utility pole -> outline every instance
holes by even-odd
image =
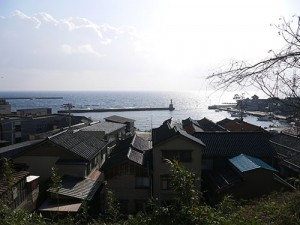
[[[68,120],[69,124],[69,129],[71,126],[71,109],[75,107],[70,103],[66,103],[68,104],[63,104],[63,106],[67,111],[68,109],[68,119],[69,121]]]

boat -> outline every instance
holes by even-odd
[[[273,118],[269,115],[265,115],[265,116],[258,117],[257,120],[260,121],[271,121],[272,119]]]
[[[231,112],[231,117],[247,117],[247,114],[243,113],[241,115],[241,112]]]

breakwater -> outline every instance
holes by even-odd
[[[11,100],[27,100],[42,99],[63,99],[63,97],[7,97],[1,98],[0,96],[0,99]]]
[[[172,107],[168,107],[154,108],[148,107],[150,108],[111,108],[93,109],[78,109],[62,110],[58,110],[58,113],[85,113],[102,112],[117,112],[134,111],[160,111],[167,110],[172,111],[176,109]]]

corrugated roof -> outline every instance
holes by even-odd
[[[96,132],[94,131],[103,132],[106,134],[109,134],[114,132],[127,126],[124,124],[109,122],[103,121],[105,122],[101,122],[93,124],[94,125],[87,126],[81,129],[81,131],[91,131]]]
[[[57,212],[78,212],[82,204],[82,202],[78,200],[70,200],[60,199],[59,203],[57,200],[56,200],[48,198],[47,200],[42,203],[38,210],[40,211]]]
[[[79,199],[84,200],[91,200],[99,188],[100,188],[101,184],[100,180],[85,179],[85,178],[69,176],[63,176],[62,179],[61,187],[58,192],[59,195],[61,195]],[[49,188],[48,191],[52,193],[56,193],[54,188]]]
[[[203,141],[207,147],[203,149],[203,156],[210,157],[232,157],[236,156],[240,154],[246,154],[254,157],[263,158],[269,158],[275,156],[276,152],[270,142],[262,132],[201,132],[193,134],[195,137]]]
[[[78,131],[74,132],[70,130],[67,130],[53,136],[49,137],[49,140],[54,143],[64,148],[69,150],[82,157],[85,159],[90,160],[94,158],[99,152],[102,148],[104,148],[107,143],[104,141],[94,136],[89,134],[86,132]]]
[[[135,120],[119,116],[115,115],[111,116],[104,118],[107,122],[108,121],[119,123],[134,122]]]
[[[277,172],[278,171],[266,163],[261,160],[257,158],[242,154],[241,154],[237,156],[230,159],[229,158],[230,163],[236,167],[240,172],[246,172],[251,170],[260,169],[262,168],[263,169],[269,170],[275,172]]]

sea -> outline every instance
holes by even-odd
[[[215,122],[217,122],[225,118],[229,118],[233,119],[227,111],[216,112],[215,110],[209,110],[208,107],[210,105],[226,103],[234,103],[233,97],[234,93],[229,93],[215,94],[204,91],[187,91],[169,92],[163,91],[159,92],[141,91],[50,91],[20,91],[16,92],[8,91],[0,91],[0,98],[30,98],[28,99],[10,99],[6,100],[12,105],[12,112],[18,109],[41,108],[52,108],[52,113],[57,113],[58,110],[64,109],[64,104],[72,104],[77,109],[113,108],[139,108],[150,107],[155,108],[164,107],[168,107],[172,99],[175,110],[171,111],[167,110],[157,111],[136,111],[89,113],[73,113],[73,115],[78,115],[85,116],[95,121],[104,121],[104,118],[113,115],[118,115],[124,117],[130,118],[135,120],[135,127],[142,131],[147,131],[160,126],[166,119],[173,118],[179,120],[190,118],[199,120],[205,117]],[[260,126],[264,128],[268,128],[279,121],[258,121],[256,117],[252,116],[248,116],[243,119],[247,122]],[[35,99],[40,97],[62,97],[62,99]],[[289,126],[283,122],[280,122],[281,126]]]

